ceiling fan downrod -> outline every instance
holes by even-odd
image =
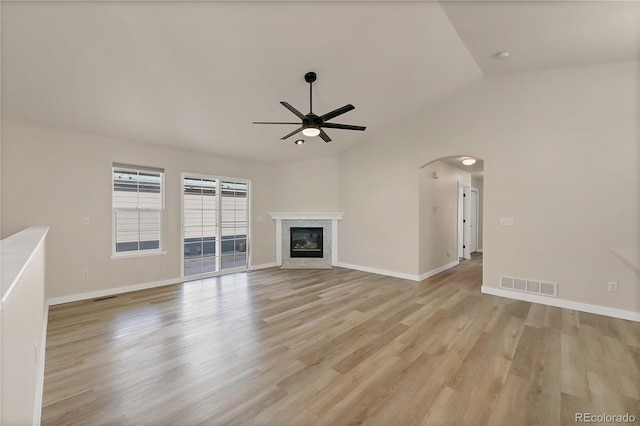
[[[313,114],[312,107],[312,86],[313,82],[315,82],[317,78],[317,76],[315,72],[307,72],[304,77],[306,82],[308,82],[310,87],[309,89],[310,93],[310,110],[309,114]]]

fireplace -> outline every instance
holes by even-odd
[[[338,265],[338,221],[343,218],[344,212],[318,212],[304,213],[277,212],[269,213],[276,223],[275,231],[276,257],[275,265],[287,269],[329,269],[334,265]],[[317,246],[312,253],[315,257],[298,257],[300,246],[295,251],[291,249],[295,244],[291,245],[292,236],[292,228],[307,228],[308,232],[319,233],[322,227],[322,238],[318,238]],[[320,252],[320,244],[322,244],[322,256]],[[309,251],[302,255],[310,255]],[[310,232],[308,228],[312,228]]]
[[[323,258],[323,227],[290,227],[290,258]]]

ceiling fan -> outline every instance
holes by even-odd
[[[309,83],[310,103],[310,112],[305,115],[288,103],[284,101],[279,102],[287,109],[301,119],[301,122],[253,122],[253,124],[282,124],[299,125],[300,127],[288,134],[282,137],[281,140],[286,139],[301,131],[306,136],[310,137],[319,136],[326,142],[330,142],[331,138],[326,134],[323,128],[352,130],[364,131],[367,127],[361,126],[333,123],[329,123],[328,121],[351,110],[355,109],[354,105],[348,104],[325,114],[319,116],[313,113],[312,104],[312,83],[315,82],[317,77],[315,72],[309,72],[304,75],[305,81]]]

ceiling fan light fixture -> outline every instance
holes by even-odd
[[[305,136],[310,137],[314,137],[319,135],[320,133],[320,129],[315,127],[307,127],[302,130],[302,132]]]
[[[462,160],[462,164],[468,166],[470,166],[476,163],[476,159],[474,158],[467,157]]]

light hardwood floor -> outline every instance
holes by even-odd
[[[401,425],[409,424],[528,425],[574,424],[575,413],[633,414],[640,425],[640,327],[637,323],[481,294],[481,256],[420,283],[338,268],[331,270],[261,270],[120,295],[110,300],[79,302],[51,307],[49,314],[42,420],[44,424],[118,424],[349,425],[354,424]]]

